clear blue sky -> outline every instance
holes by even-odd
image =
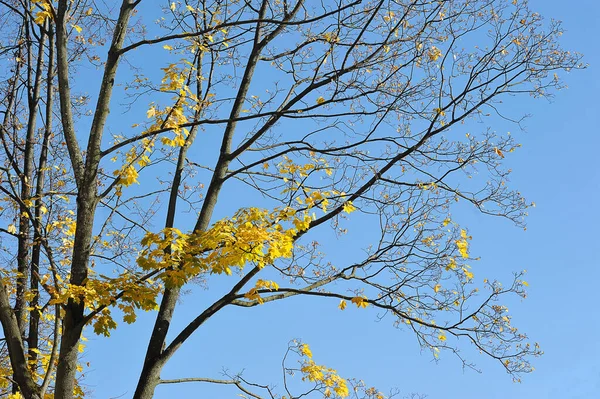
[[[541,345],[546,355],[534,361],[535,373],[526,376],[521,384],[515,384],[499,365],[481,357],[473,359],[484,372],[463,370],[458,360],[447,352],[436,365],[427,353],[422,354],[414,337],[408,332],[395,330],[389,321],[377,322],[375,312],[348,308],[344,313],[319,301],[284,302],[241,312],[231,308],[210,320],[172,360],[163,373],[164,378],[197,377],[219,377],[223,367],[235,372],[244,369],[247,377],[260,382],[277,383],[281,381],[280,360],[289,340],[298,337],[311,344],[316,360],[337,369],[342,376],[361,378],[384,391],[397,386],[403,393],[418,392],[433,398],[593,398],[600,393],[600,341],[596,337],[600,329],[597,305],[597,294],[600,281],[600,245],[596,229],[600,224],[600,138],[597,127],[600,102],[600,45],[597,40],[600,23],[600,0],[530,0],[531,7],[546,17],[562,20],[566,31],[561,41],[566,48],[583,52],[590,68],[563,76],[570,89],[559,92],[553,102],[507,99],[507,108],[522,109],[534,116],[525,121],[526,132],[514,131],[524,148],[507,157],[506,162],[514,171],[510,182],[538,205],[530,213],[527,232],[520,230],[506,221],[475,216],[466,221],[473,236],[472,251],[483,257],[476,268],[489,270],[493,276],[508,277],[512,271],[528,269],[529,298],[510,304],[513,323]],[[142,315],[134,326],[122,325],[109,340],[89,335],[89,351],[84,356],[93,362],[85,381],[97,398],[130,397],[137,379],[148,337],[143,326],[151,327],[154,315]],[[237,392],[222,388],[218,390],[194,384],[158,388],[156,398],[195,397],[237,397]],[[204,302],[211,292],[201,291],[183,298],[187,305]],[[179,313],[175,321],[175,327],[192,315]],[[123,352],[128,354],[123,363],[116,363]]]

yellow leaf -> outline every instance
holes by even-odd
[[[353,212],[357,209],[352,203],[352,201],[347,201],[343,206],[343,211],[349,214],[349,213]]]
[[[8,232],[12,234],[15,234],[16,232],[16,226],[14,224],[10,224],[7,229]]]
[[[436,284],[438,285],[435,285],[434,289],[434,293],[435,291],[436,293],[441,289],[441,285],[440,284]]]
[[[92,9],[91,7],[87,9],[85,13],[86,16],[90,16],[93,12],[93,7]]]
[[[147,118],[149,118],[153,117],[156,113],[156,109],[153,107],[151,107],[147,112]]]
[[[443,342],[446,341],[447,338],[446,337],[444,334],[439,334],[438,337],[439,340]]]
[[[457,266],[456,262],[454,258],[450,258],[449,262],[445,269],[447,271],[452,269],[453,271]]]
[[[500,158],[504,158],[504,155],[502,151],[496,147],[494,147],[494,151]]]
[[[434,46],[432,46],[428,53],[428,56],[431,61],[435,61],[442,56],[442,54],[441,50]]]
[[[351,302],[353,303],[359,308],[366,308],[369,304],[366,299],[366,298],[356,296],[358,297],[352,297]]]
[[[522,284],[527,287],[529,287],[529,283],[525,281],[522,281]]]
[[[80,26],[76,25],[72,25],[72,27],[78,32],[76,33],[80,33],[82,32],[82,28]]]
[[[338,306],[338,307],[340,310],[344,310],[346,308],[347,304],[348,303],[344,300],[341,300]]]
[[[166,50],[173,50],[173,48],[169,45],[165,45],[162,47]]]
[[[170,7],[171,11],[175,11],[176,7],[176,3],[174,2],[173,1],[170,5]]]
[[[318,105],[319,104],[323,104],[326,100],[325,101],[324,97],[321,96],[319,97],[318,97],[316,101]]]
[[[41,11],[36,14],[36,15],[34,22],[39,25],[43,25],[46,19],[52,17],[51,13],[48,11]]]
[[[474,278],[474,274],[467,269],[463,267],[462,269],[468,281]]]
[[[469,257],[468,250],[468,245],[467,241],[463,239],[464,240],[458,240],[456,241],[456,245],[460,254],[463,258],[467,258]]]
[[[311,351],[308,345],[307,344],[303,344],[300,346],[300,350],[301,354],[309,358],[312,358],[313,356]]]
[[[445,116],[446,115],[445,111],[440,108],[434,108],[434,110],[433,110],[435,115]]]

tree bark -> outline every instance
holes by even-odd
[[[71,110],[67,53],[67,39],[66,26],[68,17],[67,12],[70,2],[66,0],[60,0],[58,8],[56,27],[57,63],[59,83],[59,95],[61,106],[61,115],[66,142],[78,185],[77,206],[77,225],[74,239],[70,283],[79,286],[85,285],[87,279],[94,219],[99,198],[97,194],[97,176],[101,155],[101,143],[104,127],[108,114],[119,58],[119,53],[124,41],[130,16],[137,2],[131,3],[127,0],[123,0],[115,28],[105,67],[88,142],[85,163],[79,147],[74,128]],[[86,320],[84,316],[84,298],[69,299],[66,308],[63,323],[63,331],[56,377],[55,399],[72,399],[75,385],[79,341]]]
[[[25,399],[40,399],[39,388],[36,384],[28,367],[24,351],[25,351],[16,315],[11,307],[9,297],[4,282],[0,278],[0,321],[2,325],[4,334],[9,351],[10,360],[14,379]]]
[[[195,232],[205,231],[208,227],[220,193],[228,167],[231,161],[231,145],[238,118],[241,112],[262,50],[271,39],[280,31],[276,29],[268,38],[262,39],[261,22],[256,25],[253,47],[248,59],[230,114],[229,121],[225,127],[219,156],[201,211],[194,228]],[[133,399],[152,399],[154,391],[160,380],[160,372],[174,351],[165,356],[164,349],[166,345],[166,337],[180,292],[180,287],[165,288],[165,291],[155,325],[151,336],[139,381]],[[261,5],[259,13],[259,21],[263,19],[267,9],[268,1],[264,0]],[[291,18],[299,9],[303,2],[299,1],[294,10],[287,18]],[[202,320],[208,319],[214,312]],[[225,306],[220,303],[219,309]]]

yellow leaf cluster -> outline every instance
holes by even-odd
[[[39,25],[43,25],[47,18],[48,19],[53,20],[53,15],[51,2],[48,0],[32,0],[32,2],[43,9],[39,11],[35,14],[34,22]]]
[[[312,358],[313,356],[312,352],[307,344],[300,344],[298,347],[299,354],[307,358],[303,363],[300,371],[304,374],[303,381],[308,381],[321,384],[325,387],[324,392],[324,396],[327,398],[334,396],[338,398],[344,398],[349,396],[349,391],[346,380],[339,376],[335,370],[321,365],[317,365]]]
[[[433,113],[434,111],[434,116],[441,115],[439,116],[444,116],[446,115],[445,111],[440,108],[434,108]]]
[[[457,265],[456,260],[453,258],[449,258],[449,261],[445,268],[446,271],[451,270],[452,270],[456,269]]]
[[[442,56],[442,53],[440,49],[432,45],[427,54],[430,61],[435,61]]]
[[[393,20],[395,16],[395,13],[391,11],[388,11],[383,17],[384,21],[389,22]]]
[[[366,297],[356,296],[351,299],[351,302],[355,304],[358,308],[366,308],[369,304]]]
[[[68,284],[64,284],[59,291],[55,291],[53,287],[49,287],[52,297],[50,304],[66,304],[70,298],[77,303],[83,302],[86,308],[92,311],[101,306],[107,306],[92,321],[95,333],[109,336],[112,329],[116,328],[117,324],[113,319],[109,307],[115,304],[115,298],[118,293],[122,295],[117,305],[124,314],[123,320],[129,324],[136,320],[135,310],[139,309],[145,311],[156,309],[157,305],[156,299],[162,288],[152,280],[141,282],[138,275],[130,274],[124,274],[114,278],[100,275],[96,276],[94,272],[90,270],[90,275],[85,285],[81,286]]]
[[[324,396],[327,398],[334,396],[338,398],[345,398],[349,396],[349,391],[346,380],[338,375],[335,370],[321,365],[318,365],[311,359],[306,360],[301,367],[301,371],[304,375],[302,379],[322,384],[325,387],[324,392]]]
[[[115,171],[112,173],[119,178],[119,184],[126,187],[138,182],[139,173],[133,165],[127,165],[123,168]]]
[[[305,205],[307,210],[319,205],[323,212],[327,212],[328,207],[330,203],[329,198],[333,195],[339,194],[335,191],[321,191],[317,190],[311,191],[305,188],[303,190],[304,194],[304,198],[296,197],[296,201],[301,205]]]
[[[347,201],[343,206],[343,211],[348,214],[354,212],[357,208],[353,205],[352,201]]]
[[[277,165],[280,173],[284,178],[285,183],[290,180],[294,181],[295,179],[307,177],[314,170],[323,170],[329,176],[331,176],[333,172],[324,158],[319,158],[315,156],[315,153],[311,152],[311,163],[307,163],[303,165],[296,164],[292,159],[286,156],[283,157],[283,161]],[[321,100],[317,99],[317,103]]]
[[[469,237],[464,229],[462,229],[461,232],[461,237],[460,239],[455,241],[457,247],[460,254],[463,258],[469,258],[468,247],[468,241],[466,241],[472,237]]]
[[[472,280],[474,278],[474,274],[470,271],[469,271],[467,267],[463,267],[462,269],[464,273],[467,280]]]
[[[292,254],[294,238],[298,233],[308,228],[312,218],[305,212],[300,214],[291,208],[276,209],[272,211],[256,208],[242,208],[233,217],[219,220],[207,231],[185,234],[175,228],[165,229],[160,233],[148,233],[141,242],[143,248],[137,261],[144,270],[164,269],[160,276],[166,284],[179,286],[185,283],[192,277],[202,273],[223,274],[231,275],[234,268],[241,269],[248,263],[252,263],[261,268],[274,262],[280,258],[289,258]],[[256,288],[278,289],[277,283],[260,280],[250,299],[256,299]]]
[[[134,165],[136,162],[138,167],[142,168],[150,163],[150,159],[149,155],[152,153],[154,145],[154,140],[146,138],[142,140],[142,151],[138,152],[138,147],[132,147],[126,154],[124,163],[121,168],[113,172],[114,176],[118,177],[117,188],[117,195],[121,196],[121,187],[127,187],[135,183],[139,184],[138,179],[139,175],[138,171]]]
[[[311,358],[313,357],[312,352],[307,344],[301,344],[299,348],[301,354],[306,357]]]
[[[254,287],[249,290],[244,296],[245,298],[256,301],[260,304],[264,304],[264,300],[262,299],[258,290],[262,289],[266,289],[270,291],[273,290],[277,291],[279,289],[279,285],[273,281],[258,279]]]
[[[292,159],[284,155],[283,161],[278,164],[280,174],[285,175],[293,175],[297,174],[300,177],[307,177],[311,171],[317,167],[316,163],[307,163],[303,165],[299,165],[294,163]]]
[[[164,137],[161,138],[161,142],[165,145],[173,147],[179,147],[183,146],[189,133],[188,129],[181,127],[190,121],[186,115],[186,109],[194,112],[205,106],[210,104],[207,102],[201,102],[186,83],[187,76],[194,68],[192,64],[185,60],[183,61],[187,66],[182,67],[175,63],[170,64],[166,67],[161,69],[164,73],[159,90],[163,92],[172,92],[176,94],[173,98],[176,105],[162,109],[152,104],[147,112],[147,118],[154,118],[154,123],[148,128],[146,132],[150,132],[162,129],[170,129],[174,134],[174,138]],[[168,50],[172,50],[171,45],[165,45],[164,48]]]
[[[339,42],[340,40],[336,32],[326,32],[322,34],[323,39],[329,43],[334,44]]]

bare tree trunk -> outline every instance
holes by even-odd
[[[14,379],[25,399],[40,399],[39,392],[39,388],[34,381],[27,363],[24,351],[25,351],[23,342],[15,313],[11,307],[9,297],[5,286],[0,278],[0,321],[2,325],[4,334],[9,351],[10,360]]]
[[[240,114],[260,55],[260,51],[266,43],[261,42],[261,28],[259,22],[256,28],[253,48],[248,60],[231,112],[230,121],[225,128],[219,158],[200,213],[194,231],[203,231],[207,229],[211,220],[230,160],[231,144],[236,125],[236,121]],[[180,291],[179,287],[166,288],[150,340],[141,375],[133,399],[149,399],[153,397],[154,391],[160,380],[160,373],[169,357],[163,356],[163,350],[166,345],[166,338],[179,295]],[[173,222],[176,200],[176,191],[178,187],[174,187],[175,191],[172,189],[167,219],[167,226]],[[264,17],[268,1],[263,1],[259,16],[259,20]]]
[[[45,170],[47,163],[49,141],[52,133],[52,119],[53,97],[52,85],[54,48],[52,42],[52,33],[50,33],[48,41],[49,43],[49,50],[47,70],[47,86],[45,110],[45,125],[40,153],[38,163],[36,181],[35,223],[40,223],[42,215],[42,196],[45,180]],[[39,322],[40,318],[39,305],[39,270],[41,255],[42,240],[41,229],[37,228],[34,233],[31,261],[31,265],[30,288],[33,293],[33,297],[30,304],[29,327],[28,341],[29,359],[33,364],[37,364],[39,336]]]
[[[56,25],[57,62],[59,85],[59,95],[61,106],[61,117],[66,141],[78,185],[77,206],[77,225],[74,239],[70,283],[79,286],[85,285],[87,279],[94,219],[99,197],[97,193],[97,176],[101,155],[101,140],[109,109],[120,53],[125,37],[130,16],[138,2],[131,3],[127,0],[123,0],[115,28],[105,67],[88,142],[85,162],[78,145],[72,117],[68,69],[66,24],[68,19],[67,12],[70,2],[66,0],[59,1]],[[77,368],[78,346],[86,319],[84,315],[84,298],[79,298],[78,302],[72,299],[67,303],[63,323],[63,331],[56,377],[55,399],[68,399],[73,397],[73,393]]]

